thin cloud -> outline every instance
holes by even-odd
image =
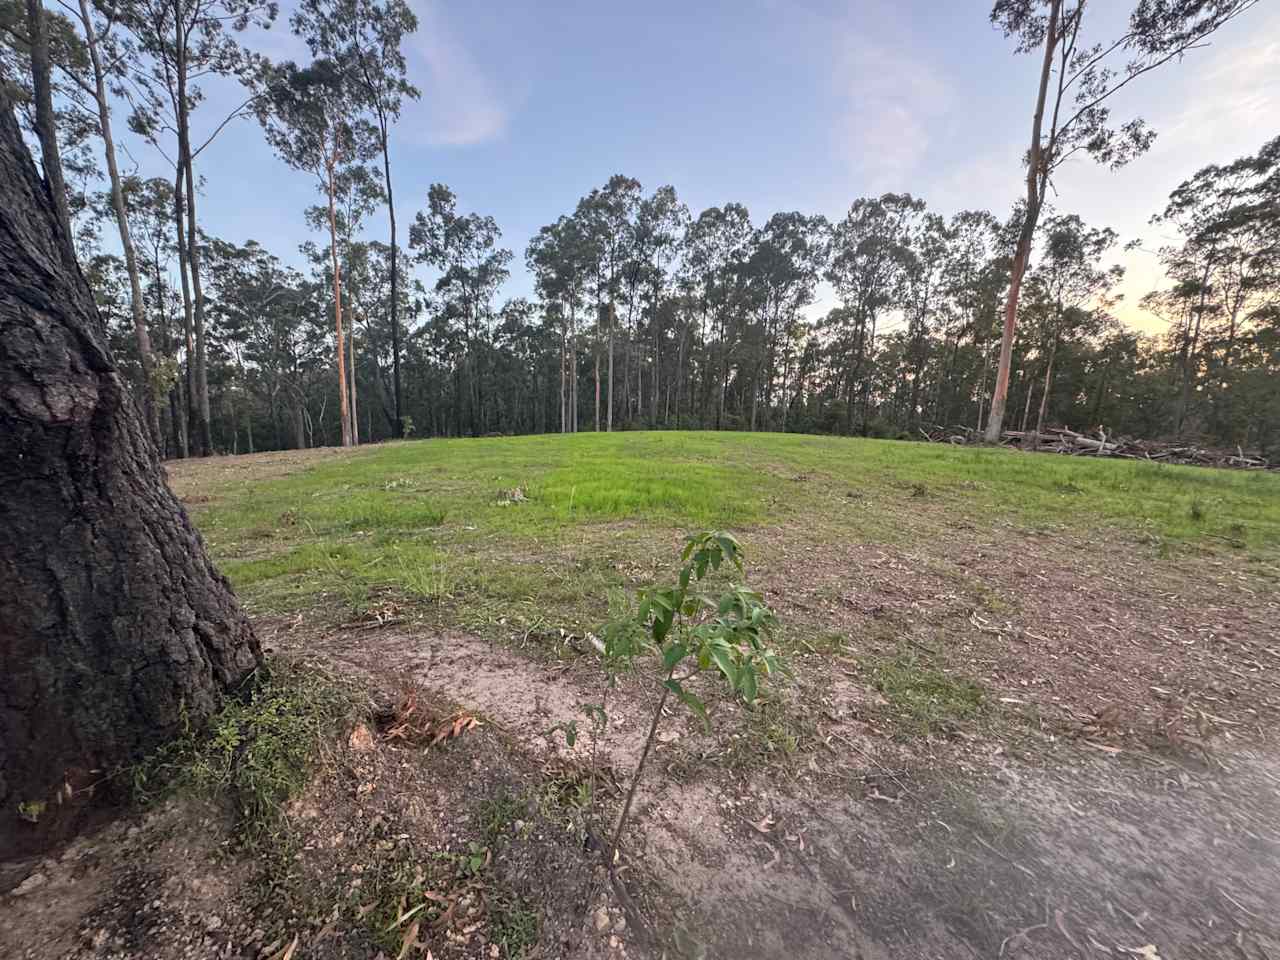
[[[422,99],[406,108],[409,125],[420,142],[434,145],[465,146],[491,141],[503,135],[508,125],[508,112],[489,80],[452,29],[435,3],[417,0],[412,5],[419,20],[419,28],[409,46],[409,72],[422,91]]]
[[[832,82],[845,101],[846,109],[836,130],[836,145],[874,191],[903,188],[910,180],[910,174],[921,167],[929,151],[935,121],[949,109],[951,97],[948,86],[933,67],[903,54],[901,44],[885,45],[862,38],[850,39],[842,56],[837,59]]]

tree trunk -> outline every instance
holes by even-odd
[[[398,269],[397,231],[389,156],[389,147],[386,118],[379,113],[386,196],[390,226],[390,316],[392,337],[392,368],[395,422],[392,435],[397,439],[403,439],[404,435],[400,365],[401,343],[398,313]]]
[[[614,400],[614,330],[616,318],[614,305],[611,300],[608,309],[609,330],[608,334],[607,399],[606,431],[611,433],[613,424]]]
[[[77,826],[78,813],[106,773],[151,749],[177,731],[184,717],[200,721],[215,709],[222,691],[242,680],[261,659],[257,642],[226,581],[210,563],[198,534],[165,484],[156,456],[108,348],[105,328],[58,222],[49,188],[40,182],[11,111],[0,112],[0,441],[8,454],[0,460],[0,557],[0,730],[0,848],[7,853],[37,850]]]
[[[154,359],[147,322],[136,251],[132,241],[115,150],[105,76],[98,48],[97,37],[87,0],[79,0],[80,15],[93,72],[95,97],[109,178],[112,202],[130,284],[131,310],[143,381],[142,394],[143,410],[153,441],[159,449],[162,445],[154,372]]]
[[[334,162],[330,161],[327,171],[328,203],[328,214],[331,244],[331,259],[333,274],[334,296],[335,335],[339,389],[341,430],[341,444],[349,447],[352,443],[352,432],[346,380],[345,349],[342,316],[341,291],[341,268],[338,255],[335,200]]]
[[[181,0],[174,3],[177,95],[178,163],[180,177],[185,171],[187,234],[187,259],[190,276],[195,339],[194,380],[198,454],[208,456],[212,453],[211,418],[207,373],[207,353],[204,318],[204,300],[199,271],[199,242],[195,202],[195,183],[190,143],[187,81],[186,38],[183,33],[183,12]]]
[[[360,442],[358,418],[355,343],[355,336],[356,328],[354,311],[352,311],[349,325],[348,340],[349,381],[350,401],[351,435],[351,442],[353,446],[358,446]]]
[[[52,100],[50,55],[41,0],[27,0],[29,46],[36,114],[36,130],[41,146],[42,167],[52,196],[55,215],[60,232],[66,242],[60,248],[72,256],[70,217],[63,171],[56,138],[54,110]]]
[[[1045,47],[1028,158],[1027,187],[1027,207],[1023,226],[1020,232],[1011,269],[1010,283],[1006,298],[1005,315],[995,389],[992,397],[985,437],[987,443],[998,443],[1002,432],[1008,389],[1017,311],[1021,284],[1026,270],[1043,197],[1044,183],[1048,175],[1047,169],[1042,170],[1042,148],[1041,139],[1048,86],[1052,72],[1062,0],[1052,0],[1046,32]]]
[[[1041,401],[1039,406],[1036,427],[1036,434],[1031,445],[1033,449],[1038,449],[1040,437],[1043,431],[1052,379],[1052,373],[1058,342],[1056,335],[1047,358]]]

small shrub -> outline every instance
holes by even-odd
[[[618,846],[668,698],[672,694],[706,723],[707,713],[704,702],[687,688],[687,682],[705,671],[721,674],[731,693],[749,704],[756,702],[761,680],[787,668],[768,642],[777,624],[776,616],[759,594],[740,584],[729,584],[718,598],[697,592],[697,585],[725,565],[744,573],[742,549],[735,538],[725,532],[706,532],[689,537],[685,545],[677,585],[643,591],[634,613],[612,621],[602,630],[607,668],[611,675],[641,654],[652,651],[660,656],[661,694],[608,851],[611,863],[616,865]]]

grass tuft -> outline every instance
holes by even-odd
[[[922,735],[952,731],[959,723],[980,717],[986,708],[985,690],[976,682],[949,674],[923,663],[910,654],[900,654],[895,657],[878,661],[872,667],[872,684],[907,721],[909,728]]]
[[[235,811],[237,844],[250,852],[272,846],[281,838],[283,806],[305,786],[320,746],[356,716],[356,700],[351,688],[315,669],[289,664],[277,660],[255,672],[202,729],[184,724],[182,734],[132,769],[132,782],[135,798],[146,805],[175,790],[189,789],[206,799],[229,802]]]

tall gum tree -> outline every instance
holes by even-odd
[[[329,57],[342,65],[374,122],[377,144],[382,159],[383,193],[388,213],[390,236],[387,258],[389,277],[388,310],[392,341],[392,370],[395,430],[396,437],[404,436],[402,401],[400,307],[401,281],[390,149],[390,130],[398,119],[404,98],[418,99],[421,92],[407,80],[407,67],[402,47],[404,38],[416,32],[419,20],[404,0],[302,0],[291,18],[292,30],[306,41],[313,55]]]
[[[263,71],[264,93],[257,99],[257,111],[269,142],[287,165],[312,174],[326,199],[332,277],[336,359],[342,439],[344,447],[354,444],[356,437],[351,409],[343,318],[342,271],[338,202],[345,170],[370,158],[373,148],[372,130],[361,113],[350,76],[339,63],[329,58],[319,58],[305,68],[288,61]]]
[[[989,443],[999,442],[1003,428],[1019,299],[1045,197],[1055,172],[1070,158],[1083,151],[1098,162],[1116,169],[1148,149],[1155,137],[1140,118],[1116,126],[1107,102],[1113,95],[1146,74],[1200,46],[1215,31],[1257,4],[1258,0],[1137,0],[1120,35],[1091,44],[1084,28],[1086,16],[1095,7],[1086,0],[996,0],[990,21],[1016,42],[1016,52],[1042,54],[1026,159],[1025,194],[1006,298],[1000,357],[985,437]]]

